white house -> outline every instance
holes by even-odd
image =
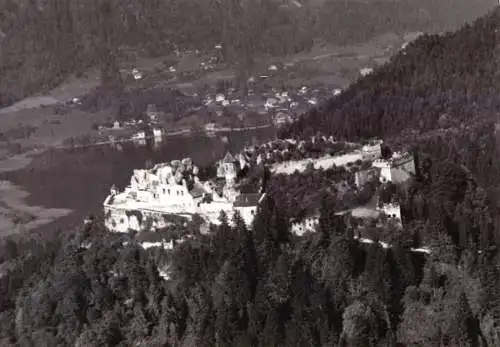
[[[138,132],[132,136],[132,139],[135,140],[145,140],[146,138],[146,136],[145,131],[140,131]]]
[[[161,138],[163,136],[163,132],[162,129],[156,128],[154,128],[153,131],[153,137],[156,139]]]
[[[136,80],[139,80],[143,78],[143,74],[136,68],[133,68],[132,71],[133,78]]]
[[[360,74],[363,78],[364,77],[372,73],[374,69],[370,68],[365,67],[365,68],[360,69]]]

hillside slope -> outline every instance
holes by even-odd
[[[282,132],[281,136],[308,136],[319,131],[352,141],[374,137],[397,137],[399,142],[420,143],[434,155],[443,159],[451,159],[466,166],[485,183],[498,184],[498,172],[494,170],[495,142],[493,129],[500,109],[500,82],[498,78],[500,58],[498,31],[500,20],[500,9],[496,8],[485,16],[455,32],[442,35],[423,35],[370,75],[351,85],[344,93],[306,114]]]
[[[0,106],[9,105],[21,99],[50,89],[59,84],[69,75],[85,71],[87,67],[103,64],[104,51],[118,51],[117,56],[128,50],[146,57],[167,55],[176,47],[204,49],[225,40],[228,46],[250,45],[253,54],[283,55],[309,49],[313,40],[320,38],[334,44],[349,44],[366,41],[375,36],[389,32],[421,31],[434,32],[454,27],[484,12],[494,4],[493,0],[400,1],[388,0],[362,1],[303,1],[304,6],[296,6],[294,1],[288,5],[267,0],[252,0],[249,11],[231,9],[240,6],[240,2],[208,1],[197,0],[181,1],[175,0],[143,2],[132,0],[121,2],[115,7],[110,0],[25,1],[0,0],[0,69],[2,76],[0,83]]]

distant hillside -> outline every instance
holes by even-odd
[[[389,32],[421,31],[434,32],[456,26],[485,12],[494,4],[493,0],[445,0],[441,1],[429,0],[320,1],[312,0],[292,1],[248,0],[244,2],[234,1],[176,0],[148,1],[144,2],[133,0],[116,3],[110,0],[25,1],[0,0],[0,69],[2,76],[0,83],[0,106],[9,105],[25,97],[48,90],[59,84],[69,75],[83,71],[89,66],[108,65],[113,63],[103,58],[112,53],[119,61],[124,50],[140,52],[144,56],[160,56],[171,53],[176,46],[203,49],[223,41],[240,57],[246,53],[261,55],[283,55],[310,49],[314,39],[321,38],[334,44],[343,44],[365,41],[374,36]]]
[[[467,166],[485,182],[499,184],[498,171],[493,169],[497,161],[493,130],[500,111],[500,86],[499,73],[500,53],[497,29],[500,23],[500,10],[496,7],[493,11],[456,31],[442,36],[423,35],[366,78],[360,79],[339,96],[332,99],[323,106],[313,110],[283,131],[282,136],[307,136],[319,131],[351,140],[375,137],[400,137],[400,141],[408,143],[418,143],[430,148],[433,154],[444,159],[451,159]]]

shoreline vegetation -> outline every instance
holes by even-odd
[[[269,128],[274,126],[272,123],[263,125],[247,127],[235,128],[226,127],[216,128],[210,130],[194,131],[191,129],[185,129],[164,133],[161,137],[149,136],[141,138],[130,138],[109,140],[92,143],[65,145],[64,141],[57,145],[52,146],[46,149],[56,149],[61,150],[79,148],[85,148],[94,146],[113,145],[124,143],[139,143],[142,141],[154,140],[158,139],[160,143],[163,138],[178,136],[193,135],[204,135],[202,134],[210,135],[218,133],[224,133],[237,132],[252,131]]]

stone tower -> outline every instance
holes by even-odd
[[[227,182],[228,181],[233,181],[236,177],[236,161],[232,154],[228,151],[225,156],[219,163],[217,172],[217,176],[221,178],[225,178]]]

